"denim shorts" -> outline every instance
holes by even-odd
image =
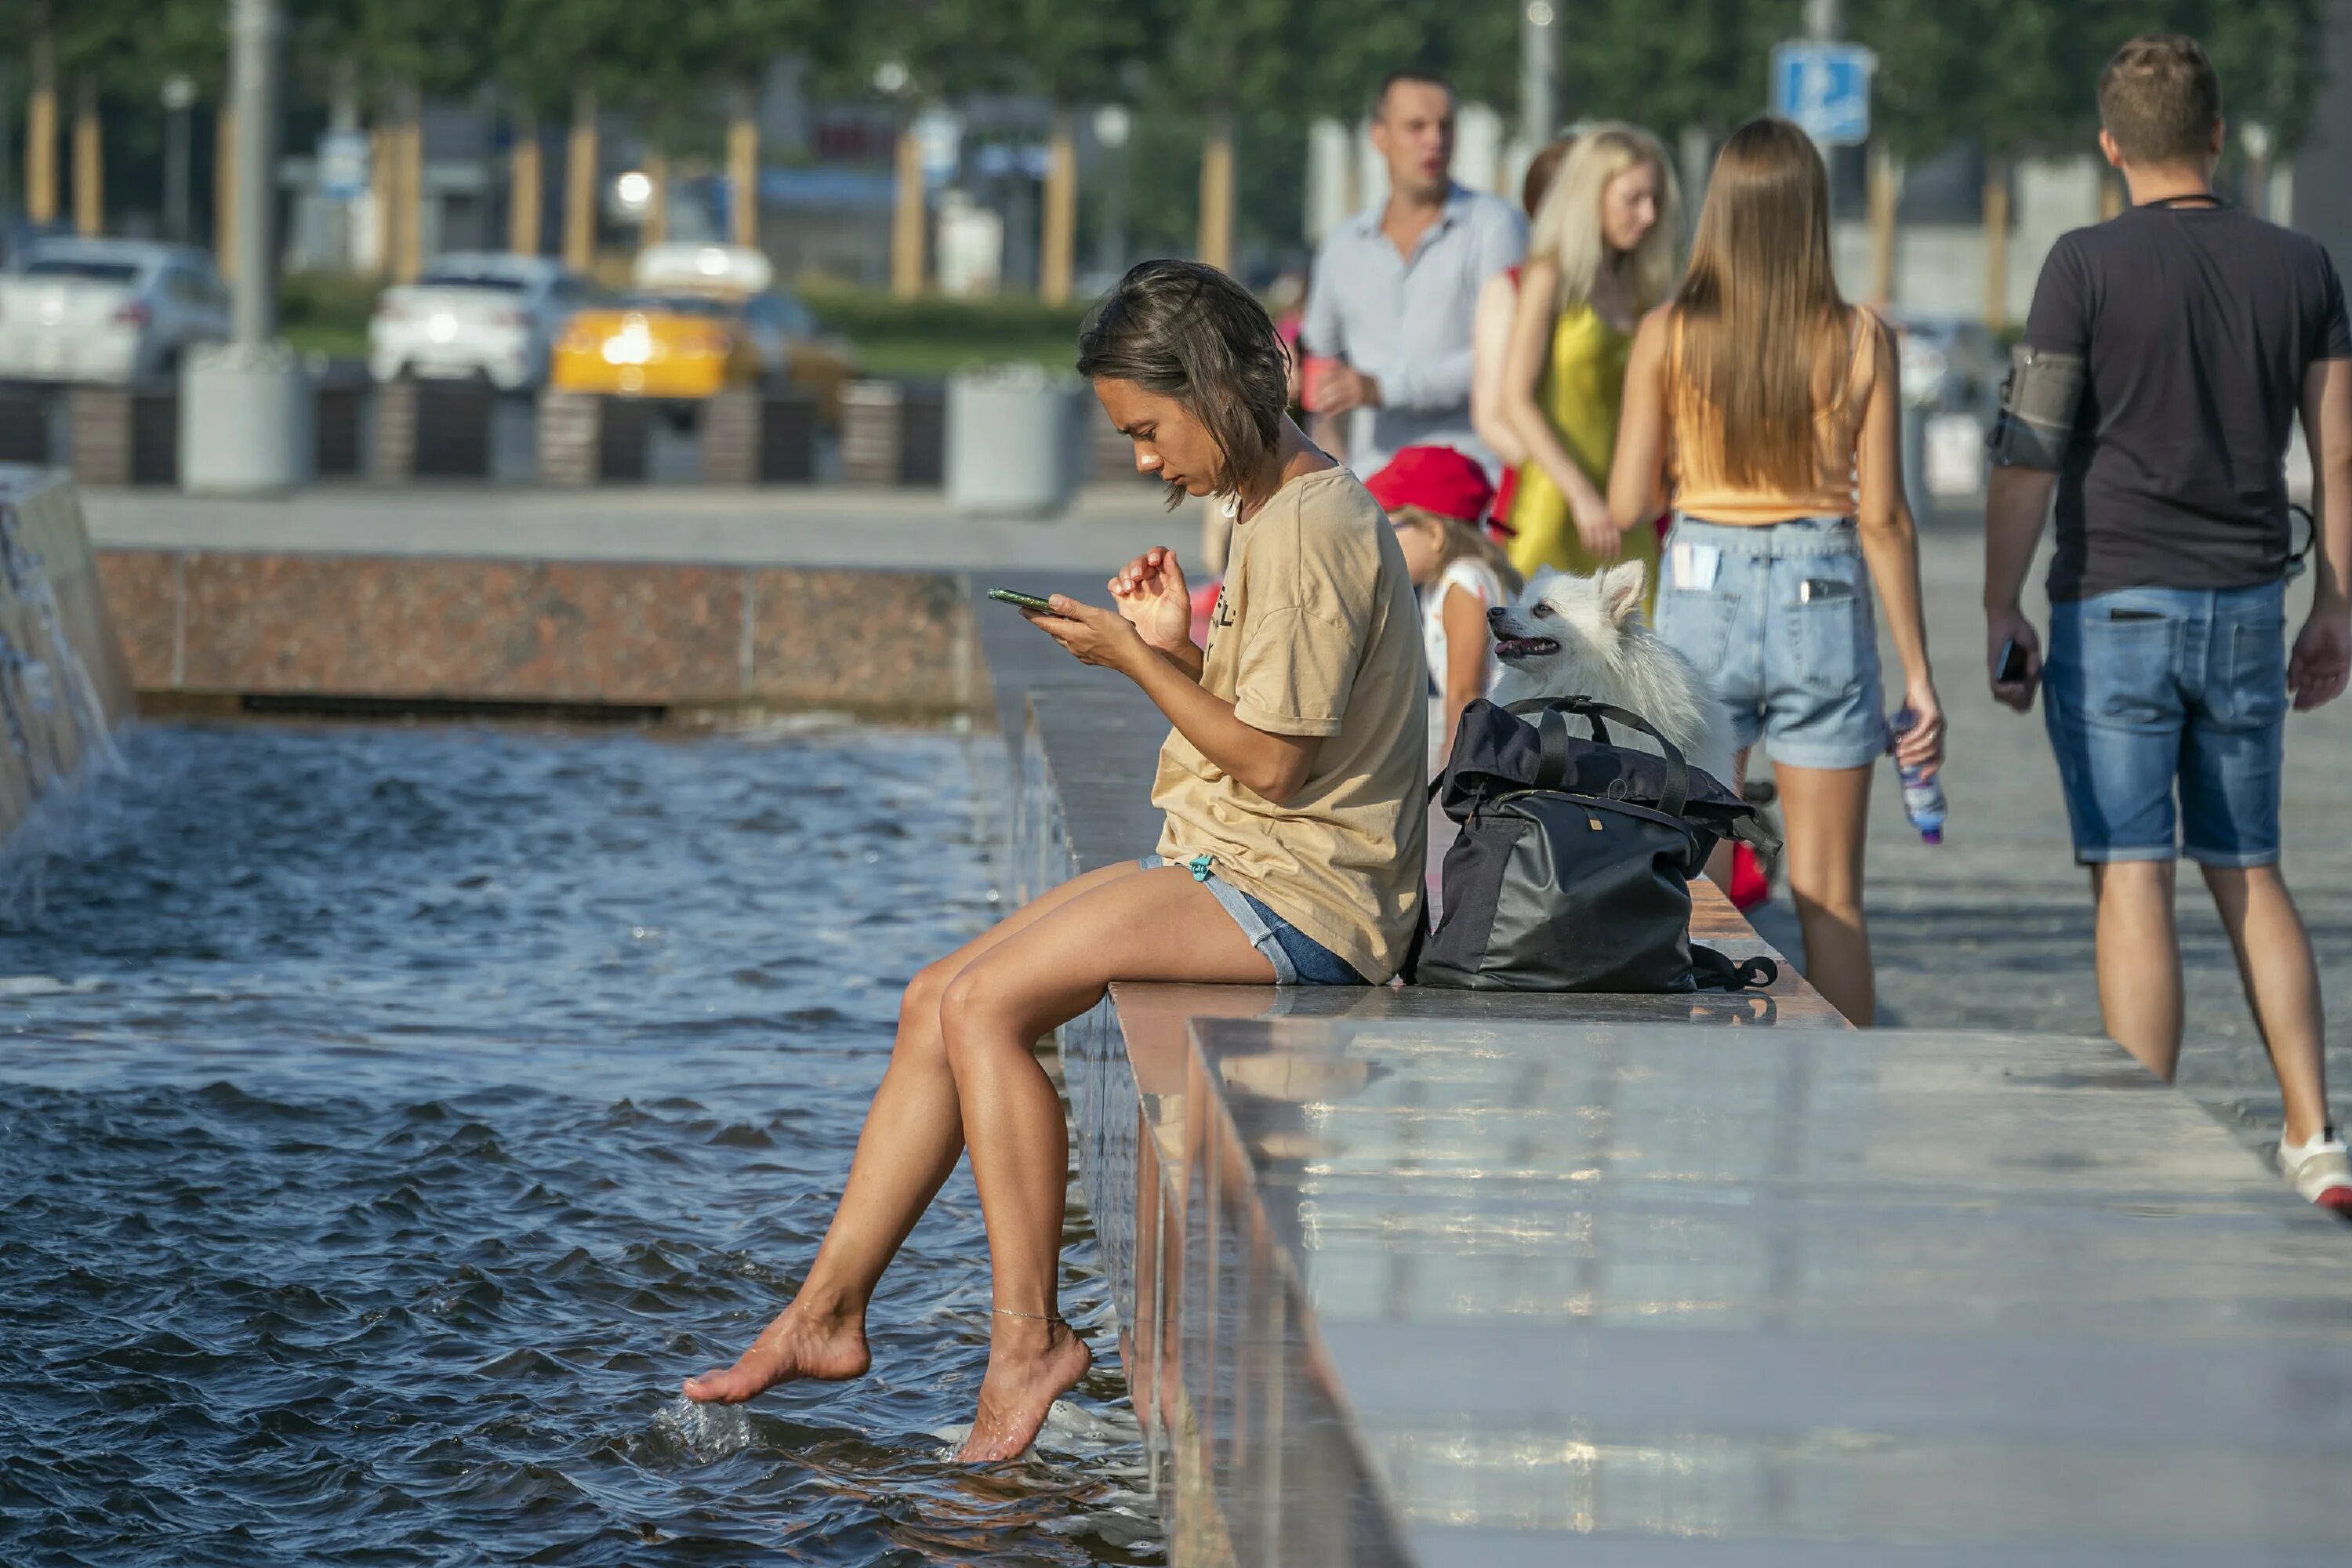
[[[1660,636],[1691,659],[1729,710],[1735,749],[1748,749],[1761,740],[1773,762],[1797,767],[1846,769],[1871,764],[1885,753],[1888,742],[1871,586],[1854,524],[1848,519],[1822,517],[1766,525],[1728,526],[1677,516],[1664,545],[1655,620]]]
[[[2180,853],[2203,865],[2233,868],[2271,864],[2279,858],[2284,721],[2287,710],[2284,584],[2226,591],[2135,587],[2053,605],[2049,651],[2042,678],[2045,721],[2059,769],[2079,863],[2171,859]]]
[[[1271,963],[1277,985],[1364,985],[1370,984],[1352,965],[1275,913],[1269,907],[1233,885],[1202,864],[1209,858],[1204,855],[1187,866],[1241,928],[1247,940]],[[1139,858],[1138,865],[1147,870],[1171,864],[1156,853]]]

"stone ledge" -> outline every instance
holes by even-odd
[[[120,550],[99,554],[97,573],[132,633],[128,650],[137,689],[149,693],[400,698],[688,707],[763,706],[834,709],[891,717],[958,718],[971,710],[975,693],[968,584],[958,574],[654,563]]]
[[[1627,997],[1123,984],[1060,1036],[1076,1144],[1175,1564],[1460,1564],[1611,1561],[2077,1563],[2152,1555],[2186,1563],[2286,1562],[2352,1541],[2327,1479],[2352,1454],[2352,1420],[2335,1404],[2282,1419],[2276,1392],[2352,1382],[2352,1310],[2342,1292],[2343,1227],[2299,1204],[2220,1128],[2104,1040],[1853,1030],[1788,972],[1765,997]],[[981,621],[1000,713],[1024,682],[1006,833],[1012,897],[1150,847],[1150,761],[1165,725],[1117,679],[1044,658]],[[1705,887],[1694,932],[1740,955],[1770,949]]]

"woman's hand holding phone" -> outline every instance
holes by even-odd
[[[1131,624],[1146,644],[1163,652],[1175,653],[1191,646],[1192,612],[1189,589],[1174,552],[1164,546],[1152,546],[1109,580],[1108,587],[1119,615]]]
[[[1019,612],[1083,663],[1115,669],[1133,676],[1139,659],[1159,660],[1145,645],[1134,626],[1118,615],[1055,594],[1046,612],[1024,608]]]

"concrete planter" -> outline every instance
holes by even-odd
[[[1080,424],[1082,387],[1073,379],[1031,371],[961,374],[950,380],[947,397],[945,482],[950,505],[961,515],[1051,517],[1064,511],[1072,500],[1090,456]]]
[[[181,485],[192,494],[281,494],[310,481],[315,455],[311,381],[299,357],[282,342],[257,346],[214,345],[192,352],[183,370],[178,411]]]

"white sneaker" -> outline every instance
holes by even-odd
[[[2281,1172],[2305,1200],[2339,1213],[2352,1214],[2352,1161],[2347,1161],[2347,1147],[2331,1128],[2324,1127],[2316,1138],[2301,1145],[2291,1144],[2282,1136],[2278,1156]]]

